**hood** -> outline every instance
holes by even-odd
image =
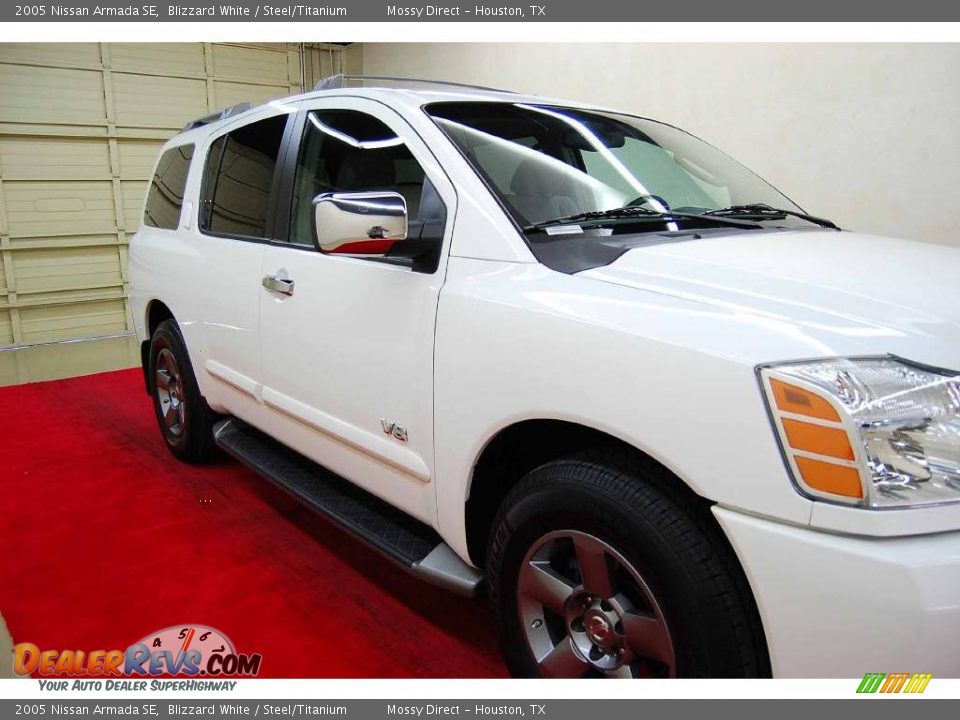
[[[960,249],[848,232],[813,230],[778,232],[747,232],[632,249],[609,265],[578,273],[582,277],[710,305],[727,312],[751,318],[755,325],[783,335],[782,350],[769,361],[833,355],[893,354],[925,364],[960,370]],[[770,342],[764,341],[764,351],[769,355]]]

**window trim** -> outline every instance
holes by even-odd
[[[297,246],[301,244],[290,242],[290,222],[292,218],[292,210],[293,194],[297,164],[305,130],[308,110],[298,108],[293,122],[287,124],[289,132],[285,140],[282,174],[282,180],[278,189],[277,206],[274,218],[275,224],[273,235],[274,239],[285,246]],[[300,246],[315,250],[314,244]]]
[[[272,236],[275,230],[276,215],[282,174],[289,146],[291,126],[291,117],[299,113],[286,111],[249,119],[245,122],[234,124],[222,129],[220,133],[208,137],[202,166],[198,202],[197,231],[200,236],[264,244],[272,244],[276,242],[276,238]],[[219,181],[225,148],[231,133],[259,122],[272,119],[278,117],[286,117],[286,122],[282,133],[272,180],[264,227],[264,238],[236,233],[219,232],[203,227],[203,219]],[[221,148],[216,171],[216,182],[211,190],[206,172],[206,165],[214,144],[221,139],[226,139]]]

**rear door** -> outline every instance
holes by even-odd
[[[358,97],[305,101],[291,148],[288,188],[278,222],[286,228],[285,242],[272,244],[263,253],[263,276],[293,283],[292,295],[264,288],[260,296],[260,327],[264,403],[272,412],[272,433],[285,443],[422,520],[435,523],[435,497],[431,482],[433,474],[433,365],[434,327],[456,197],[453,187],[422,140],[399,115],[380,103]],[[432,267],[415,267],[409,262],[324,254],[315,249],[311,222],[313,197],[324,191],[398,191],[406,200],[412,229],[431,222],[441,250]]]
[[[273,236],[281,152],[290,113],[273,111],[254,121],[234,126],[212,140],[205,158],[197,226],[197,254],[191,276],[201,303],[197,314],[203,321],[202,342],[199,348],[191,348],[194,363],[205,371],[205,395],[213,405],[261,426],[265,424],[263,408],[259,401],[261,373],[259,330],[260,278],[264,249]]]

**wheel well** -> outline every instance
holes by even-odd
[[[469,496],[465,506],[467,543],[471,559],[478,567],[484,567],[488,540],[497,511],[510,489],[532,470],[551,461],[586,452],[608,452],[645,468],[656,468],[655,475],[663,482],[670,484],[673,491],[685,494],[705,509],[709,509],[710,502],[697,495],[683,482],[646,454],[620,439],[598,430],[574,423],[555,420],[531,420],[517,423],[499,432],[486,447],[475,466]],[[711,512],[705,512],[710,521],[714,522]]]
[[[736,554],[711,510],[713,502],[699,495],[667,468],[653,458],[623,440],[589,427],[557,420],[532,420],[518,423],[502,430],[485,448],[474,468],[470,494],[465,507],[468,550],[472,561],[482,569],[485,565],[488,540],[498,510],[509,490],[528,473],[543,464],[565,457],[576,455],[627,470],[634,469],[642,471],[643,475],[695,516],[723,550],[743,591],[743,600],[749,604],[752,621],[755,625],[766,661],[765,674],[769,675],[769,659],[764,629],[749,582]]]
[[[755,669],[758,676],[769,677],[771,670],[766,634],[753,591],[740,560],[711,509],[715,503],[697,493],[667,467],[629,443],[601,431],[573,423],[551,420],[531,420],[515,424],[499,432],[486,447],[475,465],[470,494],[466,504],[466,529],[470,559],[479,567],[485,567],[488,540],[501,505],[508,492],[532,470],[549,462],[573,456],[583,463],[593,463],[630,476],[636,475],[652,485],[678,509],[697,525],[734,584],[737,596],[747,616],[759,664]]]
[[[162,302],[158,300],[154,300],[149,303],[147,310],[146,324],[147,328],[147,339],[141,343],[140,351],[141,353],[141,363],[146,391],[148,395],[152,392],[149,374],[149,352],[151,339],[159,324],[166,320],[174,317],[169,308]]]
[[[147,310],[147,335],[149,340],[161,322],[165,320],[173,318],[173,314],[163,302],[158,300],[154,300],[149,303]]]

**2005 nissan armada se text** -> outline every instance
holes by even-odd
[[[960,250],[851,233],[813,216],[717,149],[674,127],[625,113],[466,86],[337,76],[310,93],[254,107],[235,107],[192,123],[164,146],[148,191],[144,221],[130,252],[132,306],[148,386],[165,442],[179,459],[199,463],[221,448],[416,574],[455,591],[488,593],[509,667],[518,676],[572,677],[779,676],[857,677],[875,669],[960,674]]]

